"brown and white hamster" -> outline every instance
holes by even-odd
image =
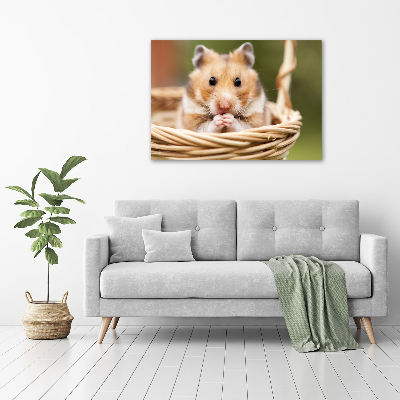
[[[265,107],[266,103],[266,96],[256,71],[252,69],[255,60],[252,43],[246,42],[236,50],[226,55],[221,55],[201,45],[196,46],[192,61],[195,69],[189,76],[189,81],[186,88],[186,92],[182,100],[181,121],[183,128],[198,132],[213,132],[217,133],[228,132],[236,132],[265,125],[266,121]]]

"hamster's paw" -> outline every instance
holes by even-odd
[[[232,114],[228,113],[222,115],[222,118],[224,126],[231,126],[234,121],[234,116]]]
[[[213,119],[214,122],[217,128],[219,128],[219,129],[225,126],[224,119],[223,120],[223,115],[217,114],[219,115],[216,115]]]

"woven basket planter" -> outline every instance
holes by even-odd
[[[33,301],[33,300],[29,292],[25,292],[28,303],[26,313],[22,319],[26,336],[30,339],[36,339],[40,340],[47,339],[61,339],[66,337],[69,335],[73,318],[69,311],[66,301],[67,300],[68,292],[65,293],[61,302],[55,302],[47,303],[43,301]]]
[[[296,47],[295,41],[287,40],[285,44],[284,61],[280,68],[277,78],[278,98],[276,103],[268,102],[266,106],[266,112],[271,125],[251,129],[238,132],[220,133],[199,133],[183,129],[176,129],[177,119],[177,110],[180,105],[185,89],[181,87],[155,88],[151,89],[151,151],[152,159],[185,160],[285,160],[291,148],[295,143],[300,134],[301,122],[302,117],[299,112],[292,109],[289,93],[292,72],[296,65],[295,51]]]

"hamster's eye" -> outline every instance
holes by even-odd
[[[236,78],[234,82],[234,86],[239,87],[241,86],[241,80],[238,78]]]
[[[209,85],[214,86],[215,86],[217,82],[215,77],[211,77],[209,80]]]

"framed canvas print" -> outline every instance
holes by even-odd
[[[151,157],[155,160],[322,160],[322,40],[151,40]]]

